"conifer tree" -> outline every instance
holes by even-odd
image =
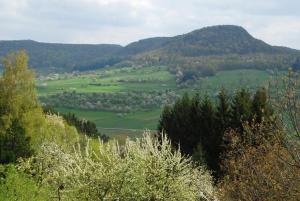
[[[271,116],[273,112],[272,111],[271,107],[268,103],[267,97],[267,93],[265,88],[262,88],[257,90],[253,98],[251,111],[252,113],[252,119],[256,122],[260,123],[264,120],[268,120],[267,118]]]
[[[232,120],[231,124],[233,128],[243,129],[242,128],[242,123],[246,121],[249,121],[251,117],[251,95],[249,91],[244,88],[238,91],[237,91],[233,99],[232,104]]]
[[[33,152],[33,151],[30,146],[30,138],[25,135],[25,131],[24,129],[17,120],[14,120],[11,125],[7,130],[5,133],[1,134],[0,139],[0,162],[1,164],[5,164],[16,161],[18,157],[29,157]]]
[[[231,109],[229,97],[228,97],[224,88],[222,88],[219,93],[218,95],[218,99],[216,115],[217,120],[219,129],[220,132],[224,132],[226,129],[226,128],[230,127],[231,115],[232,111]]]

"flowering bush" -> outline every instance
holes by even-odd
[[[119,146],[116,141],[103,144],[99,142],[98,147],[91,148],[88,141],[86,147],[82,148],[79,145],[72,153],[68,153],[61,149],[57,145],[52,143],[43,145],[40,153],[26,161],[21,162],[20,168],[34,176],[41,186],[48,185],[52,187],[52,197],[58,200],[214,200],[213,195],[214,191],[210,174],[204,168],[195,166],[190,158],[182,156],[179,150],[173,150],[169,140],[164,137],[160,142],[152,137],[146,132],[144,137],[135,141],[127,140],[124,146]]]

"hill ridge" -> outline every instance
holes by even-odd
[[[261,40],[254,38],[247,30],[240,26],[232,25],[218,25],[216,26],[209,26],[183,34],[171,37],[155,37],[143,39],[130,43],[126,46],[122,46],[117,44],[82,44],[54,43],[40,42],[32,40],[14,40],[10,41],[0,40],[0,57],[5,56],[8,52],[23,49],[27,50],[30,57],[30,65],[42,72],[61,72],[77,70],[88,70],[115,65],[121,66],[128,65],[166,65],[171,67],[178,63],[187,63],[187,61],[182,61],[191,58],[197,63],[202,62],[206,59],[211,58],[209,63],[213,63],[211,57],[224,57],[226,61],[231,55],[238,55],[242,57],[261,54],[269,63],[274,59],[271,55],[284,57],[286,61],[289,56],[289,59],[293,60],[300,55],[300,51],[286,47],[270,45]],[[220,68],[220,62],[219,62],[212,67],[216,69]],[[280,69],[283,66],[279,64]],[[240,62],[245,59],[244,57]]]

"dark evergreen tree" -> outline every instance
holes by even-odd
[[[205,162],[207,166],[212,172],[216,179],[220,178],[222,176],[221,165],[221,156],[226,148],[226,143],[224,137],[224,132],[230,128],[236,129],[242,131],[243,129],[243,123],[246,121],[251,123],[253,116],[256,122],[260,122],[263,119],[269,120],[272,113],[272,110],[267,101],[267,95],[265,89],[259,89],[252,99],[250,92],[244,88],[236,92],[231,102],[226,93],[225,90],[221,90],[218,96],[218,101],[215,105],[206,95],[202,100],[198,93],[192,99],[186,94],[173,105],[165,107],[160,119],[158,129],[166,133],[176,147],[180,146],[182,153],[189,155],[193,155],[193,158],[202,163]]]
[[[253,98],[251,111],[252,113],[252,120],[259,123],[263,121],[264,120],[270,120],[268,119],[273,113],[273,112],[270,105],[268,104],[268,100],[267,93],[265,88],[262,88],[257,90]]]
[[[299,71],[300,69],[300,57],[298,57],[295,62],[292,66],[293,71]]]
[[[29,157],[33,152],[30,145],[30,138],[26,136],[25,131],[25,130],[21,125],[18,120],[13,120],[11,126],[7,129],[5,133],[0,134],[0,163],[4,164],[16,162],[16,160],[20,157]]]
[[[216,120],[216,112],[212,102],[206,95],[200,106],[200,115],[201,113],[200,122],[199,121],[201,128],[200,138],[200,142],[203,150],[205,151],[204,156],[208,167],[212,170],[214,175],[217,176],[218,169],[219,151],[221,141],[222,137],[217,131]]]
[[[250,121],[251,117],[251,95],[249,91],[245,89],[240,89],[242,90],[237,91],[233,99],[232,103],[232,107],[231,124],[232,128],[237,128],[241,130],[242,130],[242,123],[246,121]]]
[[[230,127],[231,117],[232,112],[229,98],[226,93],[226,91],[222,88],[218,95],[218,99],[216,115],[218,125],[217,125],[220,132],[225,132],[226,129]]]

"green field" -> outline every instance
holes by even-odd
[[[214,93],[214,94],[218,92],[222,87],[230,92],[232,92],[243,87],[245,87],[249,89],[254,89],[258,87],[259,86],[266,86],[268,83],[271,77],[271,75],[265,71],[255,70],[232,70],[230,71],[223,71],[217,72],[215,76],[199,79],[201,80],[197,83],[199,84],[199,88],[202,92],[206,92],[209,94]]]
[[[168,71],[166,67],[146,67],[144,68],[135,68],[113,69],[105,69],[99,70],[93,73],[89,73],[82,75],[76,76],[69,78],[61,78],[56,80],[46,81],[38,81],[38,90],[40,95],[47,95],[59,93],[66,91],[75,91],[81,93],[103,93],[116,92],[139,91],[147,91],[155,89],[172,89],[176,87],[175,76]]]
[[[221,87],[225,88],[227,91],[232,92],[238,88],[245,87],[253,89],[259,86],[265,86],[268,82],[270,76],[269,72],[257,70],[239,70],[223,71],[217,72],[215,76],[203,78],[201,78],[190,86],[177,88],[176,83],[176,77],[168,71],[166,67],[150,67],[136,68],[135,67],[120,69],[115,68],[109,69],[102,69],[91,73],[87,73],[74,76],[62,76],[55,80],[38,80],[38,92],[40,96],[46,96],[59,93],[76,91],[78,93],[102,93],[125,92],[135,91],[136,92],[144,92],[156,90],[171,90],[178,94],[186,92],[197,92],[204,93],[215,96]],[[156,129],[161,111],[161,108],[149,110],[138,111],[127,113],[120,113],[108,111],[88,110],[73,108],[64,108],[58,107],[57,110],[63,113],[72,112],[81,117],[94,121],[101,132],[106,133],[111,136],[120,136],[118,135],[135,136],[139,135],[146,129],[155,130]]]
[[[115,112],[98,111],[82,110],[76,109],[56,108],[59,112],[64,113],[70,112],[74,113],[83,118],[91,120],[96,123],[97,127],[102,128],[114,128],[121,129],[119,128],[130,129],[142,129],[140,130],[147,129],[156,129],[158,120],[161,112],[160,108],[153,111],[141,111],[133,113],[125,114],[113,113]]]

